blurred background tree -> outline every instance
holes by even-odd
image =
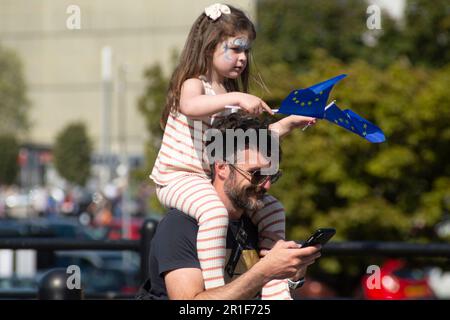
[[[426,65],[432,67],[441,67],[448,63],[450,59],[450,38],[449,34],[450,26],[450,3],[445,0],[430,1],[422,0],[407,0],[405,10],[404,21],[387,28],[380,39],[380,49],[377,54],[388,52],[395,57],[392,53],[401,54],[407,56],[414,65]]]
[[[271,0],[260,0],[257,6],[257,40],[255,44],[255,54],[259,63],[266,65],[286,63],[295,71],[305,69],[314,49],[321,48],[325,49],[341,60],[346,61],[363,54],[360,50],[366,50],[363,44],[362,34],[366,31],[366,11],[367,5],[364,1],[356,0],[330,1],[323,0],[307,1],[285,0],[281,1]]]
[[[146,181],[150,182],[149,177],[159,149],[163,133],[160,123],[161,114],[165,104],[169,79],[165,77],[161,68],[157,63],[149,68],[143,73],[147,84],[144,94],[139,98],[138,105],[139,110],[145,119],[149,137],[145,147],[145,159],[146,159],[144,167],[133,172],[132,177],[134,181]],[[160,204],[155,194],[150,197],[148,202],[150,209],[156,212],[162,212],[163,208]]]
[[[15,182],[19,167],[18,166],[19,144],[15,136],[9,135],[1,135],[0,138],[0,185],[11,185]]]
[[[0,134],[10,134],[15,135],[25,133],[29,125],[27,115],[30,105],[26,97],[26,87],[21,62],[18,56],[11,50],[5,48],[0,45],[0,123]]]
[[[158,65],[154,65],[145,71],[144,76],[148,84],[143,95],[139,98],[138,105],[139,110],[146,120],[146,125],[149,135],[148,142],[146,148],[146,157],[148,166],[144,169],[150,170],[155,159],[162,139],[163,132],[159,121],[165,104],[168,80],[163,74],[161,67]]]
[[[357,0],[328,1],[324,0],[307,1],[285,0],[281,1],[271,0],[259,0],[257,8],[257,37],[254,53],[259,64],[266,66],[277,66],[285,63],[294,72],[308,69],[310,59],[316,50],[321,48],[345,63],[360,58],[380,67],[385,67],[403,56],[414,65],[421,64],[434,67],[444,66],[450,60],[450,41],[449,37],[450,23],[450,3],[446,0],[427,1],[423,0],[406,0],[404,16],[401,20],[396,20],[383,10],[381,16],[381,30],[368,30],[366,23],[368,2]]]
[[[29,125],[27,115],[30,105],[26,97],[26,88],[21,61],[15,52],[0,45],[0,143],[0,185],[10,185],[15,183],[19,168],[18,163],[18,159],[20,144],[19,140],[27,131]]]
[[[87,133],[85,125],[81,123],[73,123],[64,128],[57,136],[54,147],[54,158],[56,169],[61,176],[69,182],[81,186],[85,185],[90,175],[90,161],[92,150],[92,145]]]
[[[311,71],[303,74],[294,82],[303,87],[344,71],[350,75],[331,92],[342,108],[349,108],[380,125],[387,137],[387,141],[379,145],[369,143],[362,139],[324,121],[303,132],[299,131],[286,138],[283,143],[284,156],[282,164],[285,174],[278,184],[272,188],[274,194],[282,200],[288,212],[291,238],[301,239],[311,232],[311,228],[327,225],[337,226],[339,232],[336,238],[359,240],[410,240],[410,233],[415,223],[424,223],[430,228],[441,219],[440,200],[436,198],[434,213],[430,212],[431,207],[424,205],[425,197],[436,188],[443,190],[450,174],[450,130],[447,124],[450,119],[450,109],[445,106],[450,96],[445,88],[450,76],[450,66],[440,70],[430,70],[414,68],[407,64],[399,62],[382,71],[363,61],[357,61],[341,66],[331,57],[321,52],[311,60]]]

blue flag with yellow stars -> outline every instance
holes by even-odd
[[[317,84],[305,89],[300,89],[292,91],[282,102],[278,113],[289,115],[295,114],[323,119],[324,115],[324,111],[329,97],[330,92],[335,84],[346,76],[344,73],[338,76]]]
[[[385,141],[385,137],[381,129],[372,123],[365,119],[360,116],[351,110],[347,109],[342,111],[334,102],[330,106],[325,109],[324,118],[329,121],[342,127],[362,137],[372,143],[380,143]]]
[[[336,83],[347,76],[345,73],[317,84],[305,89],[300,89],[292,91],[282,102],[278,113],[289,115],[299,115],[312,117],[322,119],[324,118],[331,122],[340,126],[360,136],[373,143],[385,142],[385,137],[381,129],[352,111],[348,109],[343,111],[333,102],[327,105],[328,98],[333,87]]]

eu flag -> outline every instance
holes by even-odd
[[[313,117],[322,119],[324,116],[324,112],[329,96],[330,92],[335,84],[347,76],[344,74],[340,75],[317,84],[305,89],[300,89],[292,91],[282,102],[278,113],[289,115],[293,114]]]
[[[372,123],[365,119],[360,116],[351,110],[347,109],[342,111],[334,102],[330,107],[326,108],[324,115],[325,119],[354,133],[373,143],[380,143],[385,141],[385,137],[381,129]]]
[[[299,115],[312,117],[322,119],[324,118],[331,122],[359,135],[370,142],[375,143],[380,143],[385,141],[385,137],[383,131],[375,125],[357,114],[351,110],[347,109],[342,111],[334,102],[327,105],[328,98],[333,87],[337,82],[346,77],[345,73],[317,84],[305,89],[300,89],[292,91],[282,102],[278,113],[289,115]]]

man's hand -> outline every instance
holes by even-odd
[[[260,244],[263,248],[266,247],[272,247],[277,241],[282,240],[284,239],[276,233],[268,231],[265,231],[260,234],[260,236],[262,240]],[[293,281],[297,281],[301,278],[305,277],[307,270],[307,266],[303,266],[298,269],[298,270],[295,276],[294,276],[289,279]],[[263,257],[267,255],[270,249],[263,249],[259,251],[260,257]]]
[[[262,250],[260,253],[263,257],[256,265],[264,275],[268,281],[275,279],[288,279],[288,278],[296,280],[304,275],[307,267],[315,262],[315,260],[321,256],[320,252],[321,246],[320,245],[303,248],[293,241],[288,241],[278,240],[271,250]]]

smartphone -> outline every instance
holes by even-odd
[[[317,230],[302,244],[302,248],[319,244],[322,245],[326,244],[334,235],[337,231],[333,228],[321,228]]]

